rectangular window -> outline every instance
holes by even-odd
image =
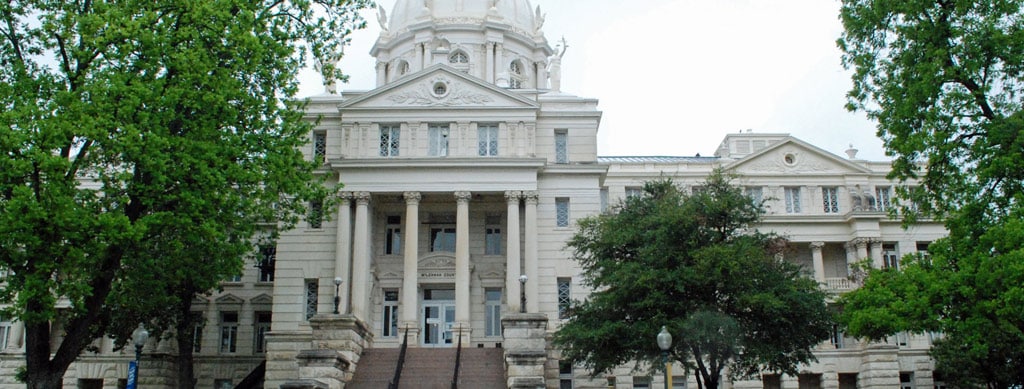
[[[781,389],[781,376],[777,374],[766,374],[762,376],[763,389]]]
[[[839,213],[838,200],[838,191],[836,187],[823,187],[822,190],[823,208],[825,213]]]
[[[238,283],[242,281],[242,274],[236,274],[234,275],[230,276],[224,281],[228,282],[233,283]]]
[[[755,204],[761,205],[763,202],[763,187],[746,187],[744,190],[745,195],[753,200]]]
[[[318,279],[305,279],[305,318],[308,320],[317,314],[318,300],[318,291],[319,283]]]
[[[571,294],[571,278],[557,278],[557,292],[558,314],[559,319],[568,319],[570,314]]]
[[[798,377],[798,385],[799,389],[818,389],[822,388],[822,376],[819,374],[799,374]]]
[[[633,389],[647,389],[651,388],[651,377],[637,377],[633,377]]]
[[[103,389],[103,379],[77,379],[77,389]]]
[[[857,389],[857,381],[858,377],[857,373],[839,373],[838,376],[839,385],[839,389]]]
[[[322,228],[323,216],[323,202],[319,200],[314,200],[309,202],[309,207],[308,211],[307,220],[309,228],[317,229]]]
[[[6,350],[9,344],[9,339],[12,326],[12,323],[8,320],[6,318],[0,317],[0,350]]]
[[[272,313],[264,311],[255,311],[254,336],[254,343],[253,347],[254,353],[264,353],[266,350],[266,335],[270,330],[272,322]]]
[[[896,244],[892,243],[883,243],[882,247],[883,265],[884,268],[898,269],[899,265],[899,258]]]
[[[221,312],[221,326],[220,353],[232,353],[236,352],[236,348],[238,331],[238,312]]]
[[[642,193],[642,187],[632,186],[625,188],[625,194],[627,198],[641,197]]]
[[[837,324],[832,326],[830,342],[836,349],[842,349],[844,346],[844,335],[841,329]]]
[[[801,213],[800,188],[798,187],[784,187],[786,213]]]
[[[686,389],[687,387],[687,380],[686,376],[672,376],[672,384],[671,388],[674,389]]]
[[[559,360],[559,389],[573,389],[573,367],[571,361]]]
[[[556,198],[556,225],[559,227],[568,227],[569,223],[570,207],[569,198]]]
[[[899,372],[900,382],[900,389],[914,389],[914,385],[913,381],[914,381],[912,372]]]
[[[382,157],[395,157],[399,156],[400,136],[400,125],[381,125],[380,130],[380,134],[379,155]]]
[[[498,156],[498,126],[493,124],[489,125],[478,125],[478,150],[479,156]]]
[[[437,156],[442,157],[448,155],[448,149],[449,127],[447,124],[431,124],[428,128],[429,145],[428,152],[430,156]]]
[[[898,332],[895,336],[895,342],[898,347],[904,347],[908,346],[909,342],[909,334],[906,332]]]
[[[276,245],[265,245],[260,248],[260,261],[257,265],[259,272],[259,282],[274,282],[274,277],[276,262]]]
[[[502,255],[502,237],[501,228],[497,227],[487,227],[485,233],[485,255]]]
[[[567,136],[567,129],[556,129],[554,134],[555,158],[555,162],[561,164],[568,163]]]
[[[502,293],[501,289],[485,289],[485,336],[492,337],[497,337],[502,335],[501,330],[501,298]]]
[[[393,216],[387,216],[387,221],[384,253],[387,255],[397,255],[401,254],[401,217],[392,215]]]
[[[916,248],[918,255],[924,258],[929,258],[928,248],[930,244],[930,242],[916,242]]]
[[[324,163],[326,155],[326,149],[327,145],[326,134],[325,132],[315,132],[313,135],[313,152],[314,160],[320,163]]]
[[[398,290],[384,290],[384,299],[382,325],[382,337],[398,337]]]
[[[892,206],[892,196],[891,187],[886,186],[884,187],[876,187],[876,209],[879,211],[885,212],[889,210]]]
[[[430,252],[454,252],[456,243],[456,229],[453,227],[445,227],[443,228],[431,228],[430,233]]]
[[[193,334],[192,338],[193,344],[193,353],[200,353],[202,350],[202,338],[204,327],[204,320],[202,312],[192,312],[193,317],[192,319],[194,324],[193,329]]]

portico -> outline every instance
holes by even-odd
[[[388,337],[399,338],[408,330],[410,345],[429,346],[454,345],[461,334],[464,343],[496,335],[484,333],[485,313],[476,307],[483,303],[485,292],[501,296],[501,312],[520,312],[520,275],[537,278],[537,192],[517,190],[475,192],[458,190],[447,192],[406,191],[399,194],[390,192],[349,191],[339,192],[338,224],[334,274],[352,282],[342,285],[342,308],[378,331],[377,335],[385,344]],[[526,283],[527,310],[536,311],[537,283]],[[389,301],[390,296],[398,296],[398,302]],[[384,312],[396,305],[394,312]]]

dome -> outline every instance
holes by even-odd
[[[531,35],[539,29],[542,21],[535,20],[535,11],[528,0],[397,0],[390,14],[388,30],[395,33],[401,33],[409,26],[418,22],[428,20],[428,16],[439,24],[456,23],[460,24],[471,23],[475,24],[485,19],[507,23],[515,30]]]

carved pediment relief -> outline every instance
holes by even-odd
[[[425,256],[418,261],[418,267],[421,269],[454,269],[455,265],[455,258],[453,254],[449,253],[437,253]]]

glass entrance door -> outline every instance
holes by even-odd
[[[423,327],[423,345],[428,346],[439,346],[444,347],[453,345],[453,336],[452,331],[455,320],[455,311],[454,290],[446,289],[436,289],[432,290],[424,290],[424,298],[422,306]]]

